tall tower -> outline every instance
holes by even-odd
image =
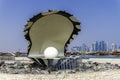
[[[99,50],[99,42],[97,40],[95,43],[95,52],[98,52]]]
[[[116,51],[117,49],[117,45],[114,43],[113,42],[111,46],[112,50],[112,51]]]
[[[93,43],[92,44],[91,48],[92,52],[96,52],[95,47],[95,42]]]

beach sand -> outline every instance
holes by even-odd
[[[57,75],[52,73],[53,74],[35,74],[37,75],[33,74],[0,74],[0,80],[120,80],[120,70],[107,70],[109,71],[94,72],[78,72],[74,74],[65,74],[67,73],[63,72],[62,73]]]
[[[62,71],[61,74],[57,74],[57,72],[52,72],[51,74],[45,73],[47,74],[0,74],[0,80],[120,80],[120,69],[116,69],[118,70],[108,70],[104,71],[92,72],[77,72],[73,74],[74,73],[68,74],[66,73],[68,72]],[[106,59],[102,58],[104,59],[94,58],[90,58],[92,59],[84,59],[82,60],[83,62],[90,61],[102,63],[106,63],[106,62],[114,64],[119,64],[120,66],[120,59],[108,59],[104,58]]]

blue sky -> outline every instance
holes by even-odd
[[[120,30],[120,0],[0,0],[0,51],[7,52],[21,51],[26,52],[27,50],[27,41],[25,40],[23,30],[26,23],[32,16],[44,11],[46,11],[50,9],[56,10],[64,10],[72,14],[81,22],[81,26],[82,30],[78,36],[76,38],[71,44],[70,46],[78,46],[82,44],[83,43],[85,43],[89,45],[93,42],[97,40],[104,40],[107,42],[111,43],[113,42],[117,44],[120,44],[120,36],[119,38]]]

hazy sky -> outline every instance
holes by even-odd
[[[24,26],[29,19],[30,18],[34,15],[35,15],[41,12],[49,10],[49,9],[54,10],[64,10],[72,14],[81,22],[81,26],[82,30],[75,40],[72,42],[71,46],[80,45],[83,43],[89,44],[89,45],[93,42],[97,40],[105,40],[107,43],[107,41],[110,43],[114,42],[115,43],[120,44],[120,0],[0,0],[0,51],[6,52],[11,51],[11,52],[18,51],[27,51],[27,41],[25,40],[23,30],[24,30]]]

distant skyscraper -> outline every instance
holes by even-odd
[[[80,46],[76,46],[71,49],[72,52],[109,52],[119,50],[120,52],[120,45],[117,49],[117,45],[114,43],[112,43],[111,48],[108,44],[108,42],[102,41],[97,41],[93,43],[92,42],[91,46],[89,46],[84,43]]]
[[[104,41],[97,41],[93,44],[92,45],[93,52],[103,52],[107,51],[107,43]]]
[[[107,49],[107,52],[109,52],[109,45],[107,41],[106,45]]]
[[[120,51],[120,45],[118,48],[118,51]]]
[[[89,52],[93,52],[92,44],[89,48]]]
[[[117,49],[117,45],[114,43],[112,43],[111,47],[112,51],[116,51]]]
[[[81,48],[81,52],[88,52],[89,51],[89,47],[85,44],[82,44]]]
[[[99,45],[98,41],[96,41],[95,46],[95,52],[98,52],[99,50]]]
[[[91,51],[93,52],[97,52],[96,51],[95,48],[96,50],[95,46],[96,48],[95,43],[96,42],[92,43],[91,47]]]
[[[103,52],[107,51],[107,43],[106,45],[105,41],[100,41],[100,46],[101,44],[100,48],[101,49],[98,51]]]

